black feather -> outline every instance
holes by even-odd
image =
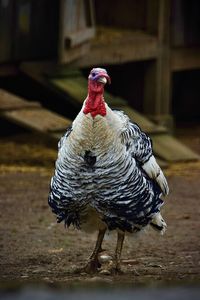
[[[93,155],[91,151],[86,151],[84,157],[84,159],[88,166],[92,166],[91,167],[95,165],[96,161],[96,156]]]

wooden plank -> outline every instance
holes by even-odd
[[[178,71],[195,69],[199,69],[200,67],[200,48],[196,47],[198,48],[183,48],[173,49],[171,53],[171,67],[172,71]]]
[[[5,118],[23,126],[24,127],[42,132],[46,132],[63,131],[71,124],[71,121],[57,114],[51,112],[46,109],[42,108],[38,108],[40,109],[23,109],[19,110],[7,111],[3,112],[2,114]]]
[[[154,134],[150,135],[153,142],[153,148],[156,155],[169,162],[184,161],[192,160],[196,160],[200,159],[200,157],[194,152],[186,146],[180,142],[172,136],[168,134]]]
[[[66,51],[65,48],[62,52],[62,56],[60,58],[59,63],[70,63],[75,60],[78,59],[80,58],[78,57],[82,57],[88,53],[90,48],[90,44],[88,43],[84,43],[79,46],[80,47],[68,48]]]
[[[124,111],[129,117],[132,121],[138,124],[144,132],[149,133],[160,133],[167,132],[166,128],[162,127],[163,126],[158,126],[156,125],[148,119],[143,115],[138,112],[129,106],[124,106],[126,107],[120,107],[120,109]]]
[[[0,89],[0,111],[10,110],[14,110],[25,108],[36,108],[41,107],[40,103],[39,102],[31,101],[31,102],[23,100],[23,99],[4,90]]]
[[[95,32],[95,28],[93,27],[92,12],[88,12],[88,10],[93,9],[93,6],[87,1],[60,0],[59,23],[59,31],[58,54],[58,60],[63,63],[70,62],[84,55],[88,52],[90,47],[89,40],[94,36]]]
[[[69,47],[74,47],[83,43],[86,41],[87,41],[94,37],[95,33],[95,29],[93,28],[86,28],[88,29],[81,30],[77,32],[67,34],[66,38],[65,39],[65,45],[67,45]]]
[[[55,88],[57,88],[63,91],[68,94],[74,99],[81,105],[85,99],[87,95],[87,86],[86,84],[84,89],[84,87],[85,79],[83,78],[78,80],[76,77],[76,79],[72,77],[73,78],[66,78],[50,79],[51,84],[53,84]]]
[[[3,90],[0,90],[0,116],[16,124],[18,124],[25,128],[40,132],[51,136],[55,139],[61,135],[61,133],[65,132],[66,128],[71,125],[71,120],[63,117],[46,109],[41,107],[40,103],[36,102],[29,102],[17,96],[7,92]]]
[[[141,31],[137,31],[100,28],[95,38],[91,42],[91,46],[90,50],[84,57],[77,60],[73,63],[74,66],[83,67],[87,67],[97,65],[116,64],[128,62],[144,60],[151,59],[155,59],[158,54],[158,46],[157,39],[153,36],[145,33]]]

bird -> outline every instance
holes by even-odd
[[[163,197],[169,193],[168,183],[153,153],[152,141],[149,136],[140,129],[139,125],[131,121],[123,111],[111,109],[104,99],[104,86],[111,83],[111,79],[105,68],[96,67],[91,70],[88,79],[88,92],[81,109],[71,125],[66,131],[58,143],[58,155],[55,165],[55,172],[51,179],[48,203],[53,213],[56,214],[58,223],[63,221],[66,227],[72,226],[87,232],[98,231],[96,244],[92,253],[83,269],[88,273],[96,273],[102,268],[99,258],[105,233],[115,230],[117,234],[117,241],[113,259],[112,272],[121,272],[121,254],[125,235],[131,235],[142,230],[147,227],[151,227],[163,234],[167,226],[160,212],[164,202]]]

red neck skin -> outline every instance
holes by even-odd
[[[90,113],[94,119],[97,115],[105,116],[106,114],[106,109],[104,100],[103,96],[104,90],[104,85],[95,81],[89,80],[88,87],[88,94],[86,100],[85,106],[83,112],[85,114],[86,114]]]

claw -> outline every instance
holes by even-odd
[[[82,271],[84,271],[86,273],[90,274],[94,274],[98,272],[98,270],[101,266],[101,265],[98,260],[99,259],[96,259],[92,260],[88,261],[88,262],[85,267],[83,267]]]
[[[106,267],[103,268],[100,272],[100,274],[105,275],[120,275],[124,273],[123,270],[122,270],[120,265],[115,265],[115,263],[111,262],[113,263],[111,263]]]

